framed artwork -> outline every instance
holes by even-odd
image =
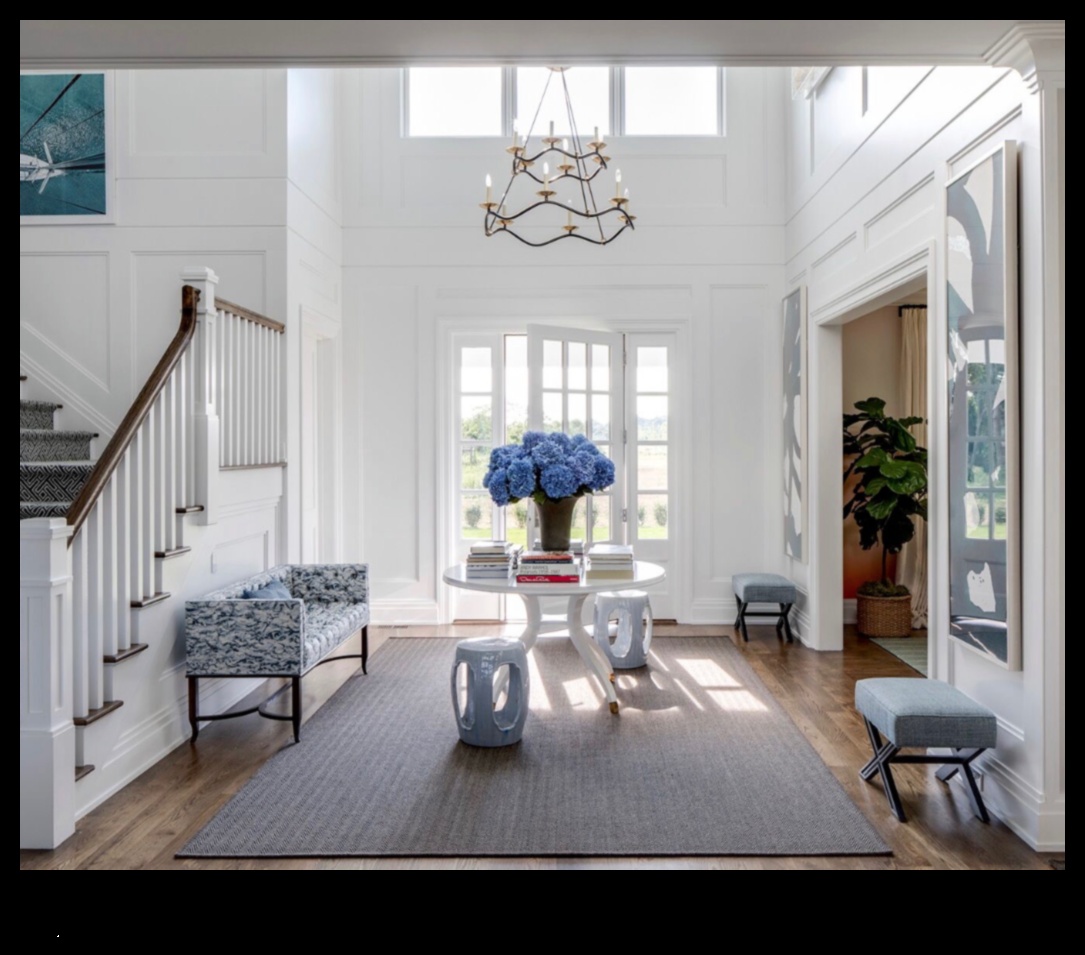
[[[67,73],[27,72],[20,75],[20,224],[97,224],[113,222],[113,173],[110,154],[112,90],[111,75],[103,72]]]
[[[1017,150],[1014,141],[1008,141],[947,183],[947,340],[949,503],[949,631],[951,638],[1006,669],[1022,668],[1020,613],[1020,536],[1019,385],[1017,280]]]
[[[785,554],[793,559],[805,562],[805,533],[806,439],[806,291],[803,285],[783,299],[783,412],[782,417],[783,439],[783,470],[784,546]]]

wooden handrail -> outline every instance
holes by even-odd
[[[186,349],[194,337],[197,325],[197,310],[200,294],[194,286],[186,285],[182,289],[181,322],[174,337],[106,447],[96,462],[93,470],[67,512],[67,523],[74,528],[68,540],[69,547],[100,496]]]
[[[263,326],[282,335],[285,331],[284,324],[262,315],[252,310],[216,297],[216,308],[258,325]]]

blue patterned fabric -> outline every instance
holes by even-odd
[[[367,564],[340,564],[336,565],[281,565],[186,603],[185,618],[187,676],[301,676],[369,621]],[[290,599],[245,599],[245,594],[266,589],[271,585],[286,586]]]
[[[997,725],[994,713],[944,681],[904,677],[900,678],[872,678],[857,681],[855,687],[855,705],[857,710],[898,747],[993,748],[997,743]]]
[[[733,590],[736,597],[744,603],[758,603],[763,602],[793,604],[796,599],[796,587],[788,578],[775,574],[752,573],[734,575],[732,579]]]

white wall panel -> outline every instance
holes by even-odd
[[[285,70],[228,70],[165,70],[121,71],[117,77],[119,164],[121,178],[139,177],[172,178],[250,178],[256,176],[281,176],[285,174]]]
[[[107,394],[115,384],[111,377],[111,333],[110,256],[107,251],[80,253],[23,252],[20,256],[20,318],[23,331],[22,347],[56,373],[66,365],[85,380],[76,388],[90,397],[96,390]]]

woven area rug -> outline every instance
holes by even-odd
[[[530,656],[530,712],[521,742],[492,750],[467,746],[457,736],[450,692],[454,639],[391,638],[370,660],[368,676],[355,675],[303,725],[301,743],[287,746],[267,763],[177,855],[183,857],[429,856],[622,856],[890,854],[885,844],[729,640],[717,637],[662,637],[654,642],[648,668],[619,673],[620,715],[612,715],[567,638],[542,638]]]
[[[885,650],[925,676],[928,672],[928,643],[925,631],[922,636],[882,638],[872,638],[872,642]]]

